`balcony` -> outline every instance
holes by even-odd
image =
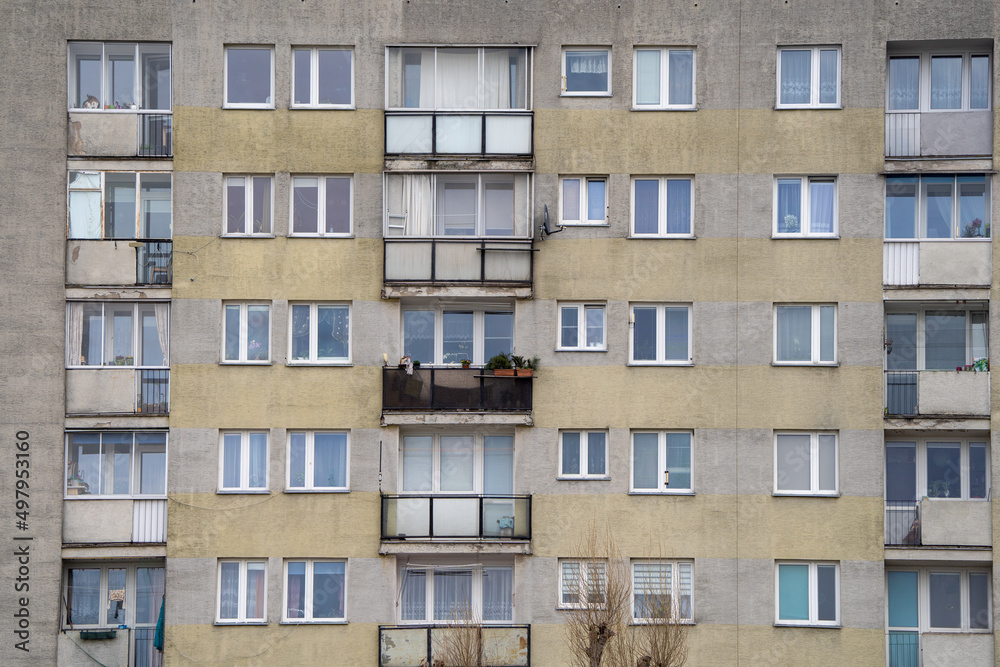
[[[973,546],[992,547],[992,522],[989,502],[982,500],[967,500],[931,498],[915,501],[885,501],[885,546],[919,547],[924,546]]]
[[[77,157],[135,157],[144,158],[172,156],[172,115],[161,113],[137,113],[119,112],[95,113],[69,112],[68,156]]]
[[[886,112],[885,117],[885,158],[910,158],[993,157],[993,113],[989,110],[978,111],[935,112]]]
[[[63,542],[67,544],[113,543],[118,544],[161,544],[166,542],[167,499],[90,499],[85,495],[80,495],[83,487],[67,486],[66,493],[68,500],[64,502]]]
[[[530,667],[530,625],[459,625],[451,627],[413,626],[379,626],[379,667],[420,667],[424,665],[451,664],[442,661],[447,658],[448,634],[476,632],[483,652],[481,667]]]
[[[885,415],[903,417],[958,417],[965,416],[990,417],[990,394],[989,371],[949,371],[939,370],[907,371],[891,370],[885,372]]]
[[[885,503],[885,546],[921,546],[920,501],[887,501]]]
[[[423,285],[438,286],[494,286],[531,289],[533,275],[533,244],[531,240],[510,240],[410,238],[386,238],[384,244],[384,283],[388,286]]]
[[[419,540],[448,539],[501,541],[531,540],[531,496],[422,495],[418,496],[408,495],[402,496],[382,495],[381,540]]]
[[[105,414],[167,415],[169,411],[169,369],[106,368],[74,368],[66,370],[66,413],[70,415]]]
[[[910,241],[906,242],[888,241],[884,242],[883,282],[885,286],[902,287],[935,286],[989,287],[992,279],[991,260],[992,250],[991,243],[979,241]]]
[[[385,111],[385,154],[393,156],[400,155],[428,155],[530,157],[533,153],[533,111],[475,112],[423,112]]]
[[[66,264],[66,284],[82,286],[170,286],[172,282],[172,241],[144,239],[136,240],[121,239],[117,240],[84,240],[75,239],[67,241]]]
[[[412,375],[408,375],[403,367],[383,367],[383,412],[481,412],[530,413],[532,409],[532,379],[523,377],[504,377],[492,375],[480,368],[415,368]]]
[[[993,650],[994,641],[991,634],[981,633],[927,633],[922,635],[915,631],[888,631],[887,636],[887,666],[892,667],[915,667],[937,665],[961,665],[971,667],[985,667],[994,665]]]

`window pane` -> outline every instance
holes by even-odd
[[[349,310],[347,306],[317,306],[317,356],[319,360],[338,359],[346,359],[349,355]]]
[[[932,109],[960,109],[962,105],[962,56],[933,56],[931,60],[931,94],[930,104]]]
[[[914,628],[918,626],[918,572],[890,571],[886,573],[888,584],[888,627]]]
[[[304,178],[298,177],[293,179],[293,233],[309,233],[314,234],[318,232],[319,180],[315,178]]]
[[[306,439],[307,437],[305,433],[292,433],[290,437],[289,486],[293,488],[305,488],[306,484]]]
[[[140,451],[138,465],[140,466],[139,489],[139,494],[158,495],[165,495],[166,457],[166,451]]]
[[[483,579],[482,602],[483,606],[482,617],[484,621],[512,621],[513,593],[513,572],[511,567],[492,567],[483,569]]]
[[[669,105],[693,105],[693,82],[694,76],[693,67],[694,51],[669,51]]]
[[[579,331],[578,316],[579,318],[579,307],[571,306],[573,307],[561,307],[561,341],[560,345],[563,347],[577,347],[579,343],[578,337]]]
[[[270,177],[253,177],[252,181],[253,193],[253,222],[252,233],[257,234],[266,234],[271,232],[271,194],[272,190]]]
[[[141,229],[140,236],[145,238],[162,239],[171,238],[171,174],[157,173],[142,173],[140,177],[140,188],[139,193],[140,199]]]
[[[461,180],[445,181],[443,177],[439,177],[437,188],[437,233],[445,235],[474,235],[476,231],[477,199],[477,185],[475,181]],[[457,179],[465,177],[451,176]]]
[[[293,82],[293,104],[307,104],[311,103],[310,96],[311,66],[311,53],[309,49],[295,49],[293,52],[293,67],[294,71]]]
[[[267,433],[249,433],[248,472],[248,486],[251,488],[266,488],[267,476]]]
[[[434,311],[419,311],[407,310],[403,312],[404,318],[403,329],[404,355],[415,361],[434,362]]]
[[[676,569],[678,581],[677,589],[679,596],[679,616],[683,619],[693,619],[692,603],[693,587],[692,564],[682,562],[677,564]]]
[[[809,621],[809,566],[805,564],[779,564],[778,568],[779,590],[778,602],[779,608],[778,619],[784,621]]]
[[[451,109],[462,108],[479,108],[477,87],[478,79],[478,49],[460,48],[438,48],[437,53],[437,71],[436,82],[438,86],[438,107]]]
[[[312,618],[317,619],[344,618],[344,598],[345,566],[344,562],[315,562],[313,566],[313,595]]]
[[[442,363],[447,363],[455,364],[459,363],[464,359],[473,359],[473,312],[444,312],[442,316],[443,332]]]
[[[833,181],[810,181],[810,232],[815,234],[828,233],[834,233],[834,219],[835,185]]]
[[[105,44],[106,67],[106,79],[108,86],[109,99],[107,103],[111,104],[112,108],[123,109],[131,108],[135,101],[135,44]]]
[[[106,622],[109,625],[116,625],[125,623],[126,580],[127,570],[123,568],[108,568],[108,592]]]
[[[666,469],[668,473],[668,488],[682,490],[691,488],[691,436],[687,433],[666,433]]]
[[[69,237],[99,239],[102,233],[101,224],[101,195],[100,191],[75,190],[71,189],[69,193]],[[71,177],[70,189],[91,176],[77,172],[71,172]],[[99,188],[99,176],[94,175]]]
[[[300,619],[305,617],[305,600],[306,562],[287,562],[286,588],[287,592],[286,601],[286,617],[292,619]]]
[[[71,69],[69,87],[70,95],[69,108],[89,108],[98,109],[103,108],[102,61],[103,44],[99,43],[71,43],[69,48],[70,68]]]
[[[654,433],[633,433],[633,488],[639,490],[659,490],[658,434]]]
[[[634,181],[634,234],[656,234],[659,230],[658,224],[659,216],[658,210],[659,198],[659,180],[638,180]]]
[[[912,313],[891,313],[886,315],[886,330],[887,338],[893,341],[891,349],[887,347],[886,354],[886,370],[915,370],[917,366],[917,350],[916,343],[917,315]]]
[[[832,565],[817,565],[817,583],[818,617],[818,621],[836,621],[837,617],[836,590],[836,566]]]
[[[269,306],[263,305],[248,305],[247,310],[247,361],[267,360],[269,353]]]
[[[422,492],[427,493],[433,491],[433,480],[432,473],[433,457],[432,438],[428,436],[406,436],[403,441],[402,474],[402,492]]]
[[[777,186],[777,233],[798,233],[802,231],[801,220],[801,179],[779,179]]]
[[[240,305],[225,305],[225,346],[224,359],[228,361],[238,361],[240,352]]]
[[[511,495],[513,491],[513,453],[514,445],[512,436],[484,436],[483,469],[483,492],[488,495]]]
[[[426,620],[426,572],[420,571],[404,570],[401,600],[401,620],[405,621],[412,620]]]
[[[329,104],[346,105],[351,103],[351,52],[347,50],[338,50],[320,49],[318,55],[319,64],[318,99],[318,104]]]
[[[227,49],[227,104],[271,104],[271,49]]]
[[[566,90],[570,92],[608,92],[608,61],[609,53],[605,51],[566,51],[565,56],[566,80]]]
[[[605,312],[603,307],[586,307],[585,310],[587,343],[587,347],[604,347],[604,316]]]
[[[561,475],[577,475],[581,473],[580,460],[580,450],[581,438],[580,433],[570,432],[562,433],[562,462]]]
[[[581,566],[579,562],[574,561],[562,562],[561,591],[561,604],[577,604],[580,600],[580,587],[582,583],[580,577]]]
[[[100,589],[101,569],[84,569],[76,568],[69,570],[67,585],[67,622],[71,624],[91,625],[100,623],[100,612],[101,608]]]
[[[917,110],[919,106],[919,57],[906,57],[904,58],[891,58],[889,62],[889,79],[888,106],[889,110]]]
[[[806,50],[787,50],[781,50],[780,59],[781,78],[780,87],[780,104],[810,104],[811,76],[811,52]]]
[[[652,307],[634,307],[633,312],[633,361],[655,361],[657,349],[656,328],[657,309]]]
[[[457,571],[447,571],[439,570],[434,573],[434,620],[445,620],[466,619],[470,617],[472,607],[471,594],[472,572],[467,570]]]
[[[987,191],[985,177],[979,176],[958,176],[959,198],[959,211],[958,230],[961,237],[970,238],[981,238],[989,235],[989,225],[983,222],[989,220],[987,205]]]
[[[158,621],[164,593],[164,567],[137,567],[136,572],[136,624],[154,625]]]
[[[894,443],[886,446],[886,501],[916,501],[916,449],[914,443]]]
[[[690,224],[691,220],[691,180],[685,179],[681,180],[667,180],[667,234],[691,234]]]
[[[330,234],[346,234],[350,232],[350,220],[351,204],[350,199],[351,183],[348,177],[326,178],[326,226],[325,233]]]
[[[777,308],[777,361],[811,361],[811,330],[812,308],[808,306],[789,306]]]
[[[952,202],[954,183],[954,177],[923,177],[922,181],[924,190],[926,213],[926,227],[925,236],[929,238],[952,238]]]
[[[657,50],[641,50],[636,52],[636,105],[660,105],[660,84],[661,78],[660,74],[661,52]]]
[[[237,433],[228,433],[223,436],[223,479],[222,484],[223,488],[239,488],[241,484],[241,434]]]
[[[509,236],[513,234],[514,226],[514,187],[513,176],[507,182],[488,182],[484,184],[485,190],[484,214],[485,222],[485,233],[489,236]]]
[[[927,447],[927,495],[931,498],[961,498],[961,470],[960,465],[961,451],[959,446],[948,446],[937,443],[929,443]]]
[[[925,316],[925,368],[929,370],[953,370],[966,364],[966,320],[964,312],[940,311],[926,311]]]
[[[590,475],[607,475],[606,452],[606,434],[602,432],[590,432],[587,434],[588,456],[588,464],[587,473]]]
[[[969,617],[971,629],[988,629],[990,625],[989,600],[989,575],[985,573],[978,573],[970,572],[968,576],[969,580]]]
[[[70,434],[67,458],[67,488],[70,495],[76,494],[83,495],[100,493],[100,474],[101,468],[100,445],[100,436],[96,433]]]
[[[263,619],[265,615],[264,605],[265,593],[265,563],[261,562],[248,562],[247,567],[246,612],[246,617],[248,620],[257,619]]]
[[[580,185],[581,179],[563,179],[562,219],[566,221],[577,221],[581,220],[580,213]]]
[[[913,177],[886,177],[886,229],[885,234],[886,238],[916,238],[916,197],[917,179]]]
[[[105,365],[130,366],[134,365],[133,344],[133,316],[134,310],[132,304],[119,306],[108,304],[105,307]]]
[[[513,312],[492,313],[488,312],[484,316],[484,361],[501,352],[511,354],[514,348]]]
[[[835,340],[836,334],[835,307],[831,306],[820,306],[820,355],[819,360],[822,362],[831,362],[835,361]]]
[[[969,448],[969,498],[985,498],[987,489],[987,475],[988,473],[986,451],[986,445],[982,443],[970,443]]]
[[[587,203],[588,209],[587,218],[588,222],[604,222],[606,218],[606,181],[602,179],[587,179]]]
[[[820,50],[820,57],[819,90],[819,104],[835,104],[837,101],[837,91],[838,83],[837,70],[838,52],[835,50]]]
[[[472,492],[474,488],[474,466],[475,456],[472,436],[441,436],[440,441],[440,490],[444,492]]]
[[[830,435],[820,434],[819,439],[819,491],[826,492],[831,492],[836,491],[837,487],[836,481],[837,471],[836,438],[834,435]]]
[[[930,627],[935,628],[961,628],[961,603],[960,586],[961,574],[957,572],[940,573],[932,571],[929,575],[930,616]]]
[[[294,360],[308,360],[310,355],[310,305],[292,305],[292,321],[291,328],[292,347],[291,358]]]
[[[248,233],[245,227],[245,179],[242,177],[232,177],[227,179],[227,215],[226,232],[231,234]]]
[[[103,456],[101,480],[101,495],[128,495],[130,491],[131,465],[131,453],[133,436],[129,433],[110,433],[103,436]]]
[[[686,361],[690,359],[688,338],[689,324],[689,310],[685,307],[678,308],[668,307],[664,309],[665,331],[665,359],[669,361]]]
[[[633,563],[633,595],[634,601],[633,618],[669,618],[671,610],[672,570],[671,563]]]
[[[802,434],[778,434],[777,439],[777,491],[809,491],[811,487],[811,453],[810,436]]]
[[[346,487],[347,455],[347,436],[343,433],[315,433],[314,438],[314,464],[313,487],[333,487],[342,488]]]
[[[164,356],[160,341],[160,328],[161,326],[166,337],[166,321],[161,321],[159,327],[157,326],[156,307],[151,305],[149,306],[140,306],[139,310],[141,326],[140,332],[141,340],[139,345],[141,353],[139,364],[145,366],[164,366]],[[166,319],[166,306],[162,306],[161,311],[161,318]]]
[[[227,620],[234,620],[238,618],[239,602],[239,563],[233,562],[223,562],[220,567],[220,619]]]
[[[106,173],[105,178],[105,238],[135,238],[137,230],[136,195],[136,175],[132,173]]]
[[[989,56],[972,56],[971,61],[970,84],[970,108],[975,109],[985,109],[989,108],[989,93],[990,77]]]

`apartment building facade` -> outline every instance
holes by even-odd
[[[10,502],[3,550],[2,664],[329,664],[415,667],[442,658],[442,638],[460,616],[481,623],[488,665],[571,665],[564,633],[577,582],[591,573],[582,544],[592,525],[608,525],[636,587],[656,575],[688,627],[689,665],[996,665],[991,339],[993,173],[996,3],[737,2],[413,3],[77,3],[11,3],[4,55],[2,245],[2,392],[7,465],[0,487]],[[540,359],[533,377],[502,376],[485,367],[498,352]]]

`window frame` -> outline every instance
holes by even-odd
[[[223,221],[222,237],[241,237],[274,238],[274,176],[270,174],[224,174],[223,179]],[[230,179],[243,179],[244,200],[243,223],[244,231],[236,232],[229,232],[229,198],[228,193]],[[268,190],[267,231],[253,232],[254,215],[255,211],[254,200],[255,191],[254,184],[256,179],[266,178],[268,182]],[[248,221],[250,225],[250,231],[246,231]]]
[[[952,367],[942,368],[927,368],[927,352],[931,349],[940,349],[936,346],[927,346],[927,315],[935,313],[962,313],[964,317],[964,366],[972,364],[980,359],[989,358],[989,302],[966,300],[960,308],[949,302],[885,302],[885,310],[883,316],[883,328],[889,341],[889,331],[888,320],[890,315],[915,315],[915,339],[913,345],[916,349],[914,369],[889,368],[889,358],[894,348],[902,347],[903,343],[893,340],[895,345],[885,345],[884,370],[920,372],[928,371],[941,372],[951,371]],[[977,324],[972,321],[974,314],[983,315],[984,322],[979,323],[984,327],[985,339],[982,344],[986,347],[980,351],[986,351],[985,357],[975,357],[976,346],[974,338],[974,328]]]
[[[218,493],[270,493],[270,476],[269,471],[270,465],[270,434],[268,430],[220,430],[220,436]],[[240,435],[240,485],[233,487],[225,487],[226,455],[226,436]],[[250,439],[252,435],[264,435],[264,475],[263,486],[252,486],[250,475]]]
[[[349,559],[345,558],[284,558],[282,565],[282,601],[281,624],[347,624],[347,602]],[[314,586],[314,568],[316,564],[329,564],[342,562],[344,571],[342,577],[343,614],[338,617],[313,618]],[[305,563],[305,582],[303,601],[303,618],[288,617],[289,599],[289,574],[288,570],[291,563]]]
[[[355,109],[355,62],[353,46],[308,46],[299,45],[291,47],[290,108],[295,109]],[[345,52],[349,54],[350,65],[349,80],[349,101],[345,103],[328,103],[324,104],[317,101],[319,94],[319,55],[321,51],[330,51]],[[295,51],[308,51],[310,55],[310,76],[309,91],[310,103],[295,103],[296,64]]]
[[[218,558],[217,563],[217,579],[215,625],[268,625],[268,580],[268,560],[257,558]],[[237,609],[237,615],[236,619],[222,618],[222,566],[228,563],[235,563],[239,565],[238,578]],[[248,568],[250,564],[263,565],[264,584],[263,589],[263,600],[259,606],[263,611],[263,616],[250,618],[246,616],[246,603],[248,584]]]
[[[444,353],[444,313],[473,313],[473,331],[472,336],[473,354],[468,358],[473,366],[482,366],[489,360],[485,355],[485,315],[490,314],[510,314],[512,319],[512,351],[516,350],[517,338],[517,323],[515,305],[511,302],[486,302],[476,301],[467,303],[451,301],[435,301],[431,302],[401,303],[399,323],[400,329],[400,357],[406,355],[406,312],[434,312],[434,331],[433,335],[434,359],[430,361],[410,355],[413,361],[420,361],[422,366],[448,368],[461,368],[461,362],[443,363]]]
[[[286,365],[291,366],[352,366],[351,343],[351,304],[342,302],[288,302],[288,345]],[[346,353],[344,357],[328,357],[320,358],[318,349],[319,343],[317,330],[319,325],[319,308],[326,308],[341,309],[347,312]],[[305,359],[294,359],[294,330],[294,307],[309,306],[309,357]]]
[[[607,352],[607,307],[606,303],[564,302],[557,302],[557,332],[556,351],[591,352]],[[575,346],[569,346],[563,345],[563,309],[574,309],[577,313],[577,333],[578,343],[582,343]],[[591,346],[587,344],[587,335],[588,329],[586,315],[589,310],[600,310],[602,314],[601,341],[598,345]]]
[[[697,110],[697,61],[696,48],[692,46],[635,46],[633,50],[632,101],[632,111],[657,110]],[[691,102],[687,104],[669,104],[669,68],[670,54],[674,52],[689,52],[691,56]],[[639,77],[638,56],[639,52],[658,52],[660,62],[659,93],[659,101],[655,104],[642,104],[638,103],[639,83]]]
[[[773,189],[772,238],[839,238],[839,184],[836,175],[780,176],[775,175],[773,182]],[[779,204],[779,182],[797,180],[799,184],[800,201],[799,232],[780,231],[778,218]],[[832,232],[818,232],[812,230],[812,183],[832,183],[834,190],[832,209]]]
[[[613,93],[612,72],[613,74],[612,57],[613,48],[609,46],[563,46],[561,50],[561,64],[560,97],[612,97]],[[583,53],[592,52],[606,52],[607,82],[606,90],[568,91],[567,66],[567,54],[572,53]]]
[[[557,609],[564,609],[604,608],[607,582],[607,559],[597,558],[560,558],[557,563],[558,591]],[[567,590],[566,566],[576,565],[580,581],[577,593]],[[587,601],[565,602],[566,595],[576,595],[587,589]],[[590,578],[597,577],[596,591],[591,589]],[[592,595],[596,599],[590,599]]]
[[[774,431],[774,452],[773,456],[774,474],[773,496],[795,496],[838,497],[840,493],[839,464],[840,452],[839,433],[835,431],[796,431]],[[809,464],[810,489],[780,489],[779,485],[781,474],[779,467],[779,439],[783,436],[806,436],[810,438]],[[820,440],[822,436],[829,436],[833,437],[834,455],[833,469],[834,483],[834,489],[821,489],[821,471]]]
[[[694,495],[695,467],[694,451],[695,447],[695,437],[694,430],[674,429],[655,430],[651,429],[635,429],[630,432],[630,453],[629,494],[662,495]],[[669,488],[669,474],[665,482],[659,470],[667,466],[667,434],[682,434],[688,434],[688,455],[690,462],[690,486]],[[658,458],[657,463],[657,488],[635,487],[636,466],[635,455],[635,434],[655,433],[657,437]],[[665,474],[670,472],[666,469]]]
[[[289,213],[289,237],[319,238],[349,238],[353,236],[354,190],[353,175],[347,174],[314,174],[298,174],[291,176],[290,182]],[[294,230],[295,219],[296,181],[302,179],[317,179],[317,200],[319,204],[316,211],[316,231],[307,232]],[[346,232],[325,232],[326,226],[327,208],[325,204],[327,200],[326,195],[328,183],[330,179],[346,180],[348,185],[347,218],[348,228]]]
[[[171,114],[173,98],[173,65],[172,42],[128,42],[81,40],[70,40],[67,45],[67,95],[68,109],[70,113],[90,113],[94,112],[109,113],[115,112],[136,113],[152,113]],[[144,46],[153,46],[166,47],[167,51],[170,90],[167,94],[171,105],[166,108],[145,108],[138,102],[133,104],[134,108],[108,108],[106,101],[109,96],[108,90],[109,85],[107,73],[109,58],[107,51],[108,45],[121,46],[134,45],[133,58],[134,67],[133,90],[134,99],[141,101],[144,96],[144,80],[140,49]],[[73,107],[71,96],[76,90],[73,62],[73,45],[101,45],[100,67],[101,73],[101,83],[97,108]]]
[[[144,239],[171,240],[173,231],[173,172],[160,170],[131,171],[123,170],[69,169],[67,173],[67,240],[78,240],[126,241]],[[107,219],[107,208],[110,203],[106,181],[109,174],[118,176],[130,174],[134,176],[133,203],[135,210],[135,224],[131,234],[121,236],[107,235],[107,230],[110,223]],[[99,236],[74,236],[71,231],[73,227],[73,216],[72,195],[73,193],[98,192],[100,199],[99,209],[101,220]],[[169,234],[165,237],[152,237],[141,234],[146,224],[144,217],[155,212],[144,209],[143,203],[167,201],[169,207]],[[142,176],[165,176],[171,181],[167,199],[152,197],[143,198]],[[98,187],[73,187],[73,174],[97,175],[100,181]]]
[[[929,241],[936,242],[989,242],[991,238],[992,184],[992,173],[932,173],[910,174],[890,174],[885,177],[884,186],[884,210],[883,233],[885,242]],[[946,176],[951,177],[950,234],[946,237],[933,237],[927,235],[927,184],[925,178],[941,178]],[[984,210],[982,222],[985,226],[983,235],[965,236],[961,221],[961,201],[959,177],[984,177]],[[915,236],[888,236],[890,189],[894,182],[907,187],[914,184],[906,181],[916,178],[916,192],[913,198],[914,206],[913,212],[915,232]]]
[[[397,493],[401,496],[480,496],[484,497],[497,496],[505,496],[509,494],[485,494],[487,460],[486,456],[485,437],[498,437],[509,438],[511,443],[511,463],[515,460],[516,450],[515,433],[508,431],[430,431],[419,429],[412,431],[406,431],[400,434],[397,455]],[[464,438],[472,438],[472,488],[468,490],[441,490],[442,454],[441,437]],[[418,438],[431,438],[430,489],[406,490],[404,486],[405,482],[405,463],[404,456],[406,440],[411,437]],[[511,489],[516,489],[516,467],[512,464],[510,481]]]
[[[65,364],[66,369],[134,369],[138,370],[149,369],[170,370],[169,346],[171,321],[170,302],[146,300],[138,301],[94,300],[68,300],[67,305],[66,357]],[[70,339],[71,319],[70,308],[72,304],[90,305],[101,304],[101,364],[73,363],[74,345]],[[141,347],[143,334],[142,309],[150,306],[154,306],[154,319],[156,305],[166,305],[167,349],[159,349],[163,360],[161,365],[154,365],[135,363],[143,355]],[[130,344],[132,363],[128,363],[127,355],[121,364],[117,363],[118,354],[113,361],[108,361],[109,351],[106,327],[108,315],[107,308],[108,304],[120,307],[132,305]],[[80,359],[86,358],[80,349]]]
[[[565,175],[559,177],[559,215],[560,225],[567,226],[609,226],[608,203],[608,176]],[[604,193],[602,210],[605,214],[601,220],[589,220],[589,201],[590,189],[588,185],[592,182],[604,182]],[[565,214],[567,197],[565,191],[565,182],[574,180],[580,182],[578,207],[580,214],[579,219],[568,219]]]
[[[166,569],[164,561],[160,560],[137,561],[127,560],[96,561],[86,560],[63,560],[60,587],[65,603],[60,605],[59,626],[63,630],[83,629],[118,628],[125,624],[130,629],[154,629],[158,622],[154,620],[140,623],[136,620],[138,587],[137,574],[138,569],[159,569],[163,571],[164,591],[166,587]],[[100,581],[98,587],[99,623],[93,624],[70,621],[71,606],[69,588],[69,573],[73,570],[100,570]],[[126,570],[125,593],[123,608],[124,616],[119,623],[107,622],[107,616],[110,590],[109,570]],[[162,601],[157,601],[154,605],[158,608]],[[155,587],[153,591],[155,597]]]
[[[890,47],[886,55],[886,75],[885,112],[889,114],[906,113],[983,112],[992,110],[993,79],[992,48],[951,48],[905,49],[897,50]],[[962,57],[961,96],[961,108],[932,108],[931,100],[932,94],[931,82],[932,64],[935,57]],[[907,108],[891,109],[890,72],[892,60],[918,58],[918,88],[916,108]],[[973,57],[986,57],[988,62],[986,101],[988,105],[984,108],[972,108],[971,103],[972,93],[971,68]]]
[[[223,301],[222,306],[222,339],[220,364],[227,365],[268,365],[272,363],[271,353],[273,344],[272,321],[272,302],[256,301]],[[267,329],[268,341],[266,357],[262,359],[249,360],[249,324],[248,319],[251,306],[265,306],[267,310]],[[237,359],[226,359],[227,327],[227,309],[232,306],[238,306],[240,319],[239,342],[239,354]]]
[[[275,109],[275,52],[274,45],[252,44],[226,44],[224,48],[223,109]],[[267,50],[270,56],[269,81],[270,86],[269,101],[261,102],[229,102],[229,55],[231,51],[242,51],[254,50]]]
[[[776,84],[776,109],[842,109],[842,45],[805,45],[801,46],[783,45],[777,47]],[[782,83],[782,54],[786,51],[810,51],[810,103],[781,103]],[[836,88],[836,101],[832,103],[819,103],[820,89],[822,84],[820,80],[820,52],[834,50],[837,55]]]
[[[677,303],[638,303],[634,302],[629,304],[629,357],[627,365],[632,366],[693,366],[693,304]],[[656,308],[656,324],[654,333],[657,350],[655,360],[636,360],[635,355],[635,329],[636,325],[635,308],[647,309]],[[666,309],[682,309],[687,309],[687,359],[666,359]]]
[[[609,434],[608,430],[592,429],[568,429],[559,431],[557,480],[610,480],[609,459]],[[576,433],[580,436],[579,468],[576,473],[566,473],[563,464],[564,456],[564,435]],[[589,473],[590,434],[599,434],[603,435],[604,463],[604,471],[600,473]]]
[[[286,432],[285,471],[285,493],[349,493],[351,489],[350,482],[351,456],[351,429],[319,429],[309,430],[291,429]],[[344,468],[344,486],[314,486],[314,475],[309,473],[315,470],[315,439],[316,435],[343,435],[345,445]],[[303,486],[292,486],[292,460],[291,455],[292,439],[294,435],[305,435],[305,442]]]
[[[64,436],[64,449],[62,489],[64,499],[70,501],[81,500],[162,499],[166,499],[169,479],[169,431],[145,431],[75,430],[66,432]],[[70,494],[68,489],[81,487],[70,487],[69,479],[71,436],[84,434],[97,435],[99,476],[96,482],[97,491],[84,494],[76,493]],[[106,435],[130,435],[129,451],[128,494],[100,493],[100,488],[108,471],[106,458],[108,451],[104,439]],[[142,454],[146,452],[156,453],[161,447],[164,459],[162,481],[163,493],[141,493]],[[136,434],[149,435],[163,435],[162,443],[141,443],[136,441]],[[125,443],[107,443],[112,445]],[[91,491],[88,484],[86,490]]]
[[[512,558],[500,556],[491,556],[485,555],[474,559],[471,565],[469,558],[455,560],[450,558],[438,559],[417,565],[398,559],[396,585],[397,594],[401,600],[408,572],[422,572],[425,578],[424,619],[403,619],[403,604],[399,604],[395,613],[399,625],[460,625],[468,619],[434,619],[434,600],[437,587],[434,582],[435,574],[440,571],[471,571],[470,603],[471,611],[476,623],[484,626],[512,624],[517,617],[516,592],[517,581],[515,564]],[[510,618],[501,620],[487,620],[483,618],[483,575],[488,570],[509,570],[511,579]]]
[[[654,624],[668,619],[652,616],[636,617],[636,576],[635,565],[640,564],[670,565],[670,582],[671,618],[679,625],[695,625],[694,602],[694,559],[667,559],[653,558],[651,559],[632,559],[629,564],[630,582],[630,623],[636,625]],[[681,616],[682,603],[681,577],[679,573],[681,565],[686,565],[690,567],[689,615]]]
[[[835,367],[839,365],[838,348],[838,303],[774,303],[772,319],[773,331],[773,353],[772,364],[778,366],[818,366]],[[778,313],[781,308],[801,308],[806,307],[811,308],[810,332],[810,360],[782,360],[778,359],[779,351],[779,336]],[[821,360],[822,352],[821,346],[822,334],[822,311],[823,307],[832,307],[834,316],[833,327],[833,360]]]
[[[923,499],[938,501],[989,502],[991,498],[991,449],[989,436],[948,437],[943,434],[939,436],[928,436],[914,437],[907,439],[903,436],[895,436],[885,439],[884,447],[887,458],[889,447],[913,446],[914,462],[915,503]],[[928,467],[927,452],[928,446],[951,449],[959,448],[959,474],[960,492],[958,497],[931,495],[931,491],[928,487]],[[980,445],[984,448],[985,458],[985,489],[982,497],[971,497],[971,479],[970,450],[973,445]],[[888,498],[889,468],[886,462],[884,478],[884,495],[889,502],[897,500]]]
[[[885,587],[885,626],[887,632],[911,632],[920,635],[933,633],[950,634],[993,634],[993,624],[992,571],[990,567],[953,567],[947,562],[943,562],[938,566],[891,566],[886,568]],[[961,611],[959,628],[931,626],[931,613],[930,578],[931,574],[960,574],[959,594]],[[889,572],[915,573],[917,577],[917,626],[892,626],[889,621]],[[985,597],[988,611],[986,628],[971,628],[971,584],[968,577],[973,574],[985,576],[986,586]]]
[[[776,560],[774,568],[774,590],[775,594],[774,613],[774,626],[841,628],[841,574],[840,561]],[[808,565],[808,587],[807,596],[809,611],[809,619],[805,620],[784,619],[780,618],[780,573],[782,565]],[[835,620],[819,620],[819,613],[818,566],[830,566],[834,567],[835,611]]]
[[[695,201],[694,180],[693,176],[674,176],[632,175],[630,179],[630,215],[629,238],[640,239],[660,238],[673,239],[695,238],[694,231],[694,223]],[[657,231],[653,233],[641,233],[636,231],[636,185],[637,181],[654,181],[658,182],[657,191]],[[669,233],[668,184],[671,182],[687,182],[689,208],[686,232]]]

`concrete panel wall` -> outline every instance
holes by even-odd
[[[954,415],[990,415],[990,381],[989,372],[924,371],[919,374],[918,385],[918,409],[921,414]]]
[[[71,369],[66,371],[66,412],[71,414],[94,413],[130,413],[135,411],[136,395],[136,370],[132,368],[115,369],[110,367],[97,369]]]
[[[71,285],[135,285],[137,276],[136,269],[136,248],[130,247],[128,240],[110,241],[87,241],[69,240],[66,246],[66,284]]]
[[[924,664],[933,667],[956,664],[968,665],[970,667],[984,667],[995,664],[994,655],[994,640],[992,635],[986,634],[925,634],[921,636],[921,644]]]
[[[63,542],[68,543],[126,543],[132,541],[133,514],[133,500],[67,500],[64,505],[63,520]]]
[[[921,541],[923,545],[992,546],[992,522],[990,504],[986,502],[973,500],[968,501],[924,499],[921,503]]]
[[[990,285],[992,280],[992,243],[920,242],[919,283],[923,285]]]

